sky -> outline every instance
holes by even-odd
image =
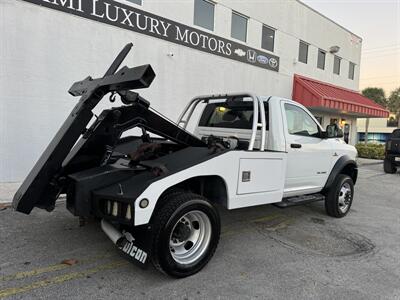
[[[346,28],[355,34],[363,38],[362,55],[360,70],[360,90],[369,87],[380,87],[384,89],[387,95],[396,88],[400,86],[400,0],[301,0],[306,4],[320,12]]]

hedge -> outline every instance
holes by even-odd
[[[377,159],[384,159],[385,153],[385,145],[381,144],[377,144],[369,143],[366,145],[363,143],[359,143],[355,146],[358,152],[358,156],[362,158]]]

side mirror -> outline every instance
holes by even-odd
[[[331,124],[333,125],[328,125],[326,128],[326,138],[342,138],[344,136],[342,128],[341,130],[337,124]]]

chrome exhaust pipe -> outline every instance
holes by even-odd
[[[101,227],[104,232],[110,239],[115,245],[120,246],[122,242],[125,238],[123,234],[119,231],[111,224],[103,219],[101,221]]]

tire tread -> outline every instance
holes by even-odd
[[[386,158],[384,160],[384,172],[389,174],[393,174],[396,173],[397,169],[395,165],[393,160]]]
[[[153,218],[153,230],[154,234],[152,247],[153,249],[151,257],[152,258],[152,262],[155,268],[164,274],[169,275],[162,267],[159,260],[158,246],[162,229],[167,223],[174,212],[182,205],[186,202],[195,199],[199,199],[203,200],[207,202],[213,206],[211,202],[206,198],[200,195],[191,192],[175,191],[165,195],[161,200],[163,204],[155,212]],[[219,234],[215,245],[209,255],[204,265],[211,259],[215,252],[219,241]]]
[[[352,181],[351,177],[347,175],[343,174],[339,174],[335,180],[333,184],[328,191],[326,195],[325,204],[326,213],[331,217],[340,218],[344,217],[350,209],[344,214],[343,214],[338,211],[337,204],[337,191],[343,181],[350,179]]]

